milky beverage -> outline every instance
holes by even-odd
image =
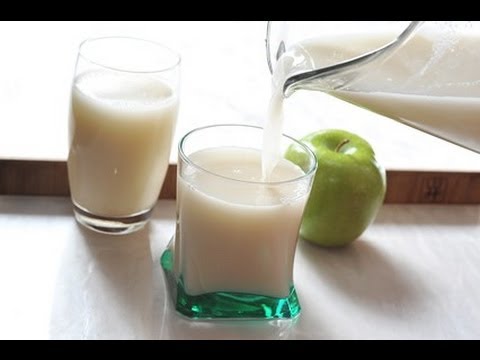
[[[242,180],[233,185],[225,186],[225,181],[230,181],[201,171],[189,175],[185,181],[180,175],[177,182],[177,209],[179,221],[177,228],[175,247],[175,270],[177,277],[181,276],[185,291],[191,295],[225,291],[262,295],[281,298],[288,296],[293,285],[293,263],[299,228],[304,209],[309,193],[309,183],[299,182],[269,187],[268,182],[288,181],[302,176],[305,172],[296,165],[281,156],[281,143],[283,124],[283,91],[280,85],[288,74],[280,71],[273,76],[272,93],[268,109],[267,120],[264,127],[262,151],[245,148],[224,147],[201,150],[189,155],[190,160],[209,172],[231,179]]]
[[[201,150],[189,155],[190,160],[204,169],[220,176],[216,176],[204,171],[189,172],[187,179],[179,176],[177,205],[179,221],[175,246],[175,269],[177,276],[181,275],[186,292],[191,295],[222,291],[238,292],[278,297],[288,297],[292,284],[293,261],[299,226],[307,197],[309,184],[305,181],[298,181],[276,186],[254,183],[262,181],[261,152],[254,149],[231,147],[219,147]],[[270,175],[271,182],[295,179],[305,174],[300,168],[287,160],[281,159]],[[222,177],[237,179],[242,181],[228,180]]]
[[[318,89],[340,98],[464,146],[480,153],[480,73],[477,69],[480,62],[480,54],[478,50],[480,36],[459,34],[451,38],[445,37],[444,41],[435,41],[426,33],[414,37],[383,62],[370,67],[356,79],[341,90],[330,91],[320,80],[316,81]],[[361,33],[354,35],[337,36],[333,38],[311,39],[295,44],[284,57],[290,61],[291,67],[285,66],[281,75],[285,79],[287,75],[300,71],[316,69],[339,61],[348,59],[379,47],[395,37],[388,34]]]
[[[90,71],[79,76],[75,79],[72,92],[70,137],[71,145],[68,160],[68,171],[73,201],[77,205],[93,214],[108,217],[121,217],[140,213],[150,209],[156,201],[167,170],[178,105],[176,96],[168,85],[159,80],[143,74],[124,74],[100,71]]]
[[[200,171],[185,179],[179,175],[177,182],[177,203],[178,221],[175,245],[175,275],[181,277],[186,292],[191,295],[225,291],[246,293],[277,297],[287,297],[293,284],[293,262],[301,219],[308,196],[308,189],[301,188],[310,185],[303,182],[294,182],[281,188],[288,193],[278,193],[278,188],[259,183],[292,180],[305,174],[298,166],[282,158],[281,145],[283,122],[283,89],[274,82],[264,130],[262,151],[244,148],[217,148],[202,150],[188,156],[192,161],[206,170],[232,179],[248,181],[235,183],[235,189],[224,184],[226,180]],[[274,76],[274,80],[282,81],[284,73]]]
[[[288,181],[306,175],[301,168],[282,157],[281,148],[283,121],[283,94],[280,87],[273,86],[263,137],[262,151],[246,148],[223,147],[201,150],[189,155],[190,160],[209,172],[228,178],[217,177],[202,171],[189,174],[188,178],[178,177],[177,202],[178,221],[175,245],[175,272],[177,277],[181,277],[186,292],[192,296],[214,292],[235,292],[283,298],[289,296],[293,283],[293,264],[300,223],[308,196],[310,183],[306,181],[293,181],[288,184],[269,186],[268,182]],[[237,182],[231,179],[242,180]]]

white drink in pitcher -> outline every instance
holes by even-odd
[[[276,60],[272,73],[277,90],[283,94],[285,84],[289,84],[286,93],[291,94],[293,89],[319,90],[431,134],[480,153],[480,72],[477,67],[480,62],[480,22],[426,22],[417,27],[414,34],[404,39],[398,47],[391,51],[384,46],[397,38],[399,34],[380,27],[375,21],[368,26],[349,24],[356,32],[349,28],[343,29],[340,23],[337,28],[324,26],[322,31],[303,34],[305,38],[289,43],[287,50]],[[366,55],[381,48],[386,50],[378,58],[369,62]],[[289,29],[299,31],[300,23],[295,23]],[[323,22],[318,22],[317,28],[321,28]],[[273,47],[270,54],[275,54]]]

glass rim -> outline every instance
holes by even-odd
[[[173,69],[180,65],[181,61],[181,56],[178,52],[167,46],[155,41],[140,38],[136,37],[122,36],[104,36],[100,37],[93,37],[83,40],[80,44],[78,48],[78,56],[90,63],[101,67],[107,69],[115,71],[124,73],[141,74],[152,74],[165,72]],[[166,50],[172,54],[176,58],[172,65],[165,66],[158,69],[152,70],[130,70],[119,68],[114,66],[110,66],[94,60],[84,54],[82,50],[85,46],[91,43],[102,40],[109,40],[111,39],[115,39],[132,40],[147,43]]]
[[[253,181],[237,179],[219,174],[206,169],[192,161],[185,153],[183,148],[186,140],[189,136],[200,131],[211,128],[230,127],[239,127],[255,129],[263,131],[263,128],[259,126],[244,124],[216,124],[214,125],[209,125],[196,128],[189,131],[181,138],[178,147],[178,153],[182,160],[191,166],[201,171],[216,177],[225,179],[231,181],[250,184],[277,185],[282,185],[296,182],[314,175],[318,165],[317,158],[315,154],[309,147],[298,140],[286,134],[282,133],[282,136],[290,140],[304,149],[309,154],[312,159],[313,165],[309,170],[302,175],[291,179],[279,181]]]

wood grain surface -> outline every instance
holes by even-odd
[[[480,172],[443,172],[421,171],[387,170],[387,191],[385,203],[398,204],[480,204]],[[69,196],[69,189],[66,162],[60,161],[48,161],[0,160],[0,195],[33,195],[56,196]],[[159,198],[166,199],[174,199],[176,195],[176,165],[171,163]]]
[[[0,160],[0,195],[33,195],[56,196],[70,196],[66,162],[62,161],[10,160]],[[176,165],[171,164],[168,169],[164,184],[159,198],[168,199],[174,199],[176,194]]]

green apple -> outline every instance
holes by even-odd
[[[317,156],[318,166],[301,225],[300,234],[302,238],[324,246],[340,246],[348,244],[358,238],[375,218],[378,211],[383,202],[386,190],[386,177],[385,170],[376,160],[374,151],[368,142],[359,136],[343,130],[329,129],[312,133],[300,140],[310,147]],[[287,150],[285,157],[291,161],[301,166],[302,158],[294,146]]]

